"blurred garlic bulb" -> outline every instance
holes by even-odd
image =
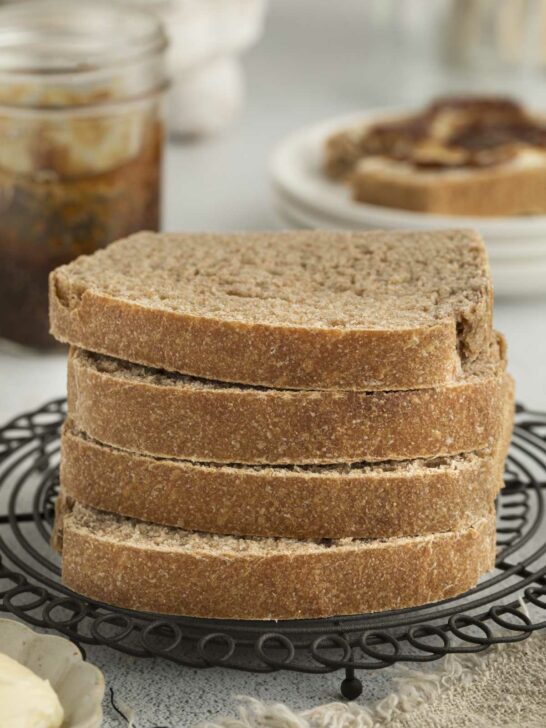
[[[235,118],[242,107],[244,99],[244,76],[240,58],[241,54],[262,36],[267,0],[122,0],[128,4],[138,4],[154,11],[159,15],[170,38],[169,62],[172,87],[169,102],[168,125],[173,138],[187,138],[219,132]]]

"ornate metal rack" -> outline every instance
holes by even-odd
[[[202,668],[218,666],[241,670],[268,672],[282,669],[306,673],[323,673],[345,670],[340,692],[348,699],[355,699],[363,689],[354,671],[380,669],[403,661],[424,662],[436,660],[449,653],[482,652],[497,643],[524,640],[535,630],[546,627],[546,415],[518,407],[515,432],[505,472],[506,485],[498,500],[498,556],[495,570],[475,588],[460,597],[420,608],[326,619],[283,622],[251,622],[195,619],[129,611],[84,599],[61,584],[59,560],[49,546],[55,500],[58,490],[59,433],[65,414],[65,400],[55,400],[34,411],[19,416],[0,429],[0,610],[12,613],[30,625],[60,631],[84,649],[86,644],[98,644],[138,657],[161,657],[181,665]]]

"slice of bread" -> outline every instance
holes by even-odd
[[[450,455],[494,447],[502,425],[506,378],[504,371],[504,354],[472,363],[460,379],[438,388],[387,392],[305,391],[264,389],[217,383],[159,371],[79,350],[71,350],[68,366],[68,410],[76,427],[102,443],[143,454],[203,462],[265,464],[306,464],[416,459]]]
[[[351,185],[354,199],[361,202],[416,211],[449,215],[504,216],[527,214],[538,214],[546,212],[546,155],[542,152],[522,151],[516,158],[492,167],[456,169],[452,170],[417,169],[406,162],[377,157],[370,157],[359,162],[351,177]]]
[[[316,231],[216,235],[140,233],[57,269],[50,276],[50,318],[52,335],[72,345],[149,366],[215,380],[283,388],[379,390],[424,388],[451,382],[461,371],[461,364],[482,357],[489,347],[491,336],[492,288],[486,252],[478,234],[467,231],[417,232],[337,232]]]
[[[266,620],[312,618],[395,609],[429,603],[454,596],[474,586],[482,574],[493,567],[495,554],[495,514],[491,513],[466,529],[419,537],[382,540],[299,541],[284,539],[252,539],[196,533],[141,522],[101,512],[71,501],[64,501],[58,509],[56,544],[62,547],[62,580],[68,587],[89,598],[131,609],[209,618]]]
[[[491,96],[469,96],[438,99],[422,110],[413,114],[378,117],[358,127],[340,131],[327,139],[324,148],[324,168],[327,175],[336,179],[345,178],[351,186],[354,199],[366,203],[424,212],[452,215],[497,216],[544,213],[546,209],[546,118],[529,111],[510,98]]]
[[[467,528],[490,510],[502,481],[503,465],[511,435],[513,418],[513,387],[509,387],[506,396],[505,420],[501,437],[494,449],[441,458],[371,464],[279,467],[218,465],[149,457],[106,446],[76,430],[70,420],[64,426],[61,443],[61,485],[65,494],[87,506],[153,523],[221,534],[309,539],[320,538],[382,538],[419,535]]]

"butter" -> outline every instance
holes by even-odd
[[[63,722],[64,716],[63,710],[56,694],[47,680],[43,680],[26,667],[4,654],[0,653],[0,727],[5,728],[60,728]]]

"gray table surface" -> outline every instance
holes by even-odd
[[[334,4],[324,0],[273,0],[265,39],[245,60],[248,77],[248,102],[241,120],[222,136],[191,146],[168,146],[165,185],[165,227],[169,230],[236,230],[278,228],[280,224],[271,206],[266,169],[271,146],[282,136],[301,125],[360,108],[421,102],[431,94],[457,84],[431,64],[429,56],[416,54],[370,30],[362,3],[352,0]],[[219,669],[204,671],[183,669],[158,661],[142,661],[97,648],[89,650],[89,657],[103,669],[108,685],[114,686],[119,696],[138,711],[138,728],[157,726],[194,726],[199,720],[233,711],[233,695],[244,694],[270,700],[280,700],[300,709],[336,699],[340,676],[305,676],[288,673],[253,675]],[[497,301],[495,323],[509,338],[511,370],[517,379],[518,397],[533,407],[546,409],[546,299]],[[0,417],[2,421],[65,391],[65,363],[62,355],[34,356],[4,347],[0,352]],[[386,670],[366,675],[363,700],[377,698],[389,690],[390,672]],[[123,725],[110,708],[106,709],[105,728]],[[488,88],[502,87],[502,81],[487,80]]]

